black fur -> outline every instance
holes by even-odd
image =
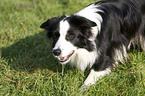
[[[141,36],[142,34],[145,39],[145,14],[144,16],[145,8],[145,0],[104,0],[104,1],[99,3],[101,3],[100,9],[104,11],[104,13],[100,13],[103,18],[103,21],[100,34],[98,34],[97,39],[97,48],[101,53],[100,57],[98,59],[94,65],[93,68],[95,70],[104,70],[114,62],[113,58],[114,52],[115,49],[119,49],[122,44],[126,46],[127,47],[131,40],[132,39],[136,36],[140,34]]]

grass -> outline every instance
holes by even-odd
[[[145,52],[138,52],[136,51],[129,53],[128,60],[129,61],[119,65],[116,68],[112,69],[112,73],[98,81],[95,85],[89,87],[86,92],[78,92],[79,88],[83,83],[86,75],[82,73],[77,69],[73,69],[68,66],[64,67],[66,68],[63,76],[61,70],[61,65],[56,61],[50,53],[51,40],[48,40],[44,31],[39,28],[40,24],[45,20],[52,17],[57,16],[61,16],[64,12],[68,15],[77,12],[89,4],[94,2],[97,0],[35,0],[1,0],[0,7],[0,13],[1,11],[0,18],[0,45],[2,50],[2,56],[0,56],[0,95],[3,96],[81,96],[102,96],[106,95],[111,96],[119,95],[124,96],[144,96],[145,92]]]

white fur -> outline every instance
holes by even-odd
[[[91,21],[95,22],[97,25],[96,28],[94,28],[94,35],[96,36],[98,31],[99,32],[101,30],[101,23],[102,23],[103,19],[100,14],[98,14],[97,12],[102,12],[102,10],[96,8],[99,7],[99,5],[92,4],[74,15],[78,15],[86,18],[89,19]],[[97,29],[96,28],[97,28]],[[97,30],[97,31],[96,31]]]
[[[126,60],[127,56],[127,53],[126,48],[123,44],[120,49],[116,49],[115,51],[114,58],[116,65],[118,60],[119,61],[123,63],[124,57]]]
[[[88,85],[86,86],[91,85],[92,85],[96,83],[98,79],[100,79],[105,76],[111,72],[111,69],[109,68],[105,69],[107,70],[99,71],[95,71],[92,69],[86,80],[85,79],[84,85]]]
[[[72,45],[74,44],[70,44],[72,43],[68,41],[65,39],[65,37],[69,28],[70,27],[68,22],[63,20],[60,22],[60,36],[58,40],[55,45],[55,48],[54,46],[53,50],[60,49],[61,51],[61,52],[60,56],[55,56],[58,57],[64,57],[68,55],[72,50],[76,50],[76,47]],[[66,61],[65,63],[67,63]]]
[[[142,47],[145,52],[145,39],[143,37],[142,39]]]
[[[145,51],[145,38],[142,36],[138,37],[140,38],[140,41],[142,49]]]
[[[71,63],[76,65],[78,69],[80,69],[83,73],[87,67],[92,67],[93,64],[98,56],[97,54],[99,54],[95,51],[91,52],[88,52],[86,49],[80,48],[81,49],[77,49],[75,54],[71,59]]]
[[[56,44],[55,43],[55,47],[52,49],[54,50],[59,48],[62,52],[61,54],[62,58],[63,56],[67,56],[71,51],[76,49],[77,48],[73,46],[70,42],[65,39],[65,37],[69,28],[69,23],[67,21],[63,21],[63,19],[60,23],[60,36]]]

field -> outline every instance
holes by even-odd
[[[89,4],[94,2],[97,0],[1,0],[0,5],[0,52],[0,95],[3,96],[119,96],[117,95],[124,96],[144,96],[145,92],[145,52],[140,52],[137,50],[133,50],[133,52],[127,52],[129,53],[128,57],[128,61],[125,62],[112,69],[112,73],[98,81],[95,85],[91,86],[84,92],[78,91],[80,87],[83,83],[85,78],[88,73],[88,71],[84,73],[80,72],[77,68],[72,68],[68,65],[65,66],[64,74],[62,72],[62,67],[57,61],[51,54],[50,50],[51,46],[51,41],[46,36],[46,32],[38,27],[43,23],[43,22],[49,18],[56,16],[60,16],[64,13],[68,15],[75,13],[82,9]]]

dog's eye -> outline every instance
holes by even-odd
[[[66,40],[70,40],[74,39],[75,36],[73,35],[66,35]]]

